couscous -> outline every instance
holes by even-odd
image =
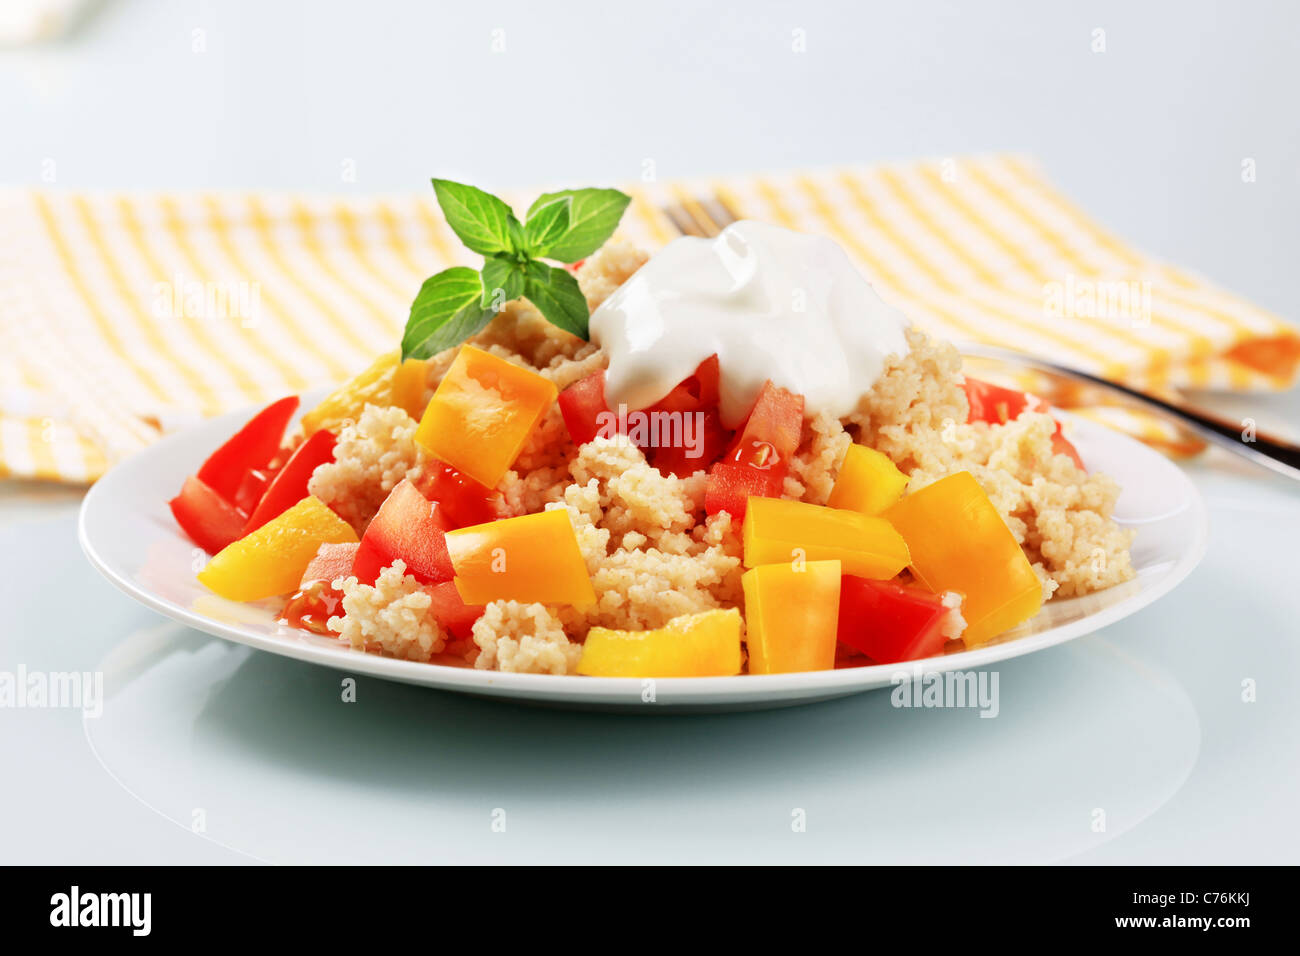
[[[666,354],[679,363],[667,385],[634,364],[647,361],[622,336],[631,322],[673,322],[632,280],[655,257],[602,234],[598,250],[552,245],[567,277],[544,273],[557,296],[534,284],[501,286],[516,294],[487,311],[464,340],[423,357],[388,353],[283,435],[292,410],[280,402],[260,414],[189,481],[172,508],[190,537],[215,554],[199,578],[219,593],[258,555],[275,559],[278,578],[242,581],[239,599],[266,597],[283,606],[282,622],[334,637],[355,649],[415,661],[513,672],[647,676],[765,673],[913,659],[985,642],[1033,615],[1044,600],[1084,594],[1131,579],[1130,532],[1111,519],[1119,488],[1107,476],[1088,472],[1046,407],[1029,397],[964,379],[957,350],[902,322],[895,339],[880,335],[844,345],[870,382],[848,402],[830,356],[806,400],[779,379],[728,380],[729,346],[708,340]],[[633,394],[683,428],[667,443],[638,436],[620,396]],[[590,339],[558,319],[556,300],[573,279],[593,324]],[[846,307],[841,283],[819,300],[813,277],[813,310]],[[730,237],[732,257],[746,240],[783,243],[785,238],[757,230]],[[802,375],[786,355],[771,355],[773,369]],[[521,230],[554,210],[540,199]],[[521,254],[519,271],[532,283],[533,267]],[[478,315],[467,303],[452,321]],[[712,282],[703,270],[683,284]]]

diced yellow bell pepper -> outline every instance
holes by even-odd
[[[393,404],[393,385],[400,358],[400,351],[393,351],[380,356],[367,368],[331,393],[314,408],[303,415],[301,422],[306,437],[324,428],[337,432],[347,423],[359,419],[367,403],[386,407]]]
[[[745,602],[746,640],[751,675],[833,669],[835,660],[842,565],[837,559],[796,563],[769,564],[749,569],[742,577]]]
[[[433,456],[490,488],[495,488],[514,461],[539,418],[557,398],[557,387],[546,378],[472,346],[462,346],[423,414],[414,439]]]
[[[968,646],[975,646],[1032,617],[1042,605],[1042,587],[1025,554],[972,473],[961,470],[900,499],[885,515],[898,529],[909,546],[912,571],[925,586],[936,593],[955,591],[966,596],[961,611],[968,625],[962,637]]]
[[[392,385],[392,404],[402,408],[417,421],[422,417],[426,405],[425,396],[427,377],[427,361],[409,357],[396,368]]]
[[[908,481],[907,477],[896,467],[892,460],[879,451],[853,443],[847,452],[839,474],[827,503],[829,507],[856,511],[869,515],[878,515],[901,498]]]
[[[474,525],[446,533],[446,546],[454,570],[456,587],[465,604],[483,605],[495,600],[512,600],[529,603],[585,605],[595,603],[596,597],[569,514],[564,508]]]
[[[750,497],[743,525],[744,562],[747,567],[790,562],[797,559],[812,561],[836,559],[842,561],[844,573],[877,579],[892,578],[908,565],[908,550],[903,538],[885,519],[852,511],[775,498]]]
[[[742,663],[739,610],[713,610],[677,617],[658,630],[628,631],[594,627],[588,633],[577,673],[589,676],[622,677],[674,677],[727,676],[740,674]]]
[[[253,601],[296,590],[305,570],[323,544],[356,543],[358,539],[354,529],[315,496],[308,496],[256,530],[227,546],[212,558],[197,576],[199,581],[220,596],[238,601]]]

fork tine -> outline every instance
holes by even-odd
[[[705,237],[706,235],[682,205],[678,204],[670,204],[661,208],[677,230],[685,236]]]
[[[662,210],[679,233],[689,236],[712,238],[740,218],[720,193],[696,197],[679,193],[679,202],[662,206]]]
[[[737,221],[739,217],[732,211],[720,194],[716,193],[712,196],[703,198],[700,202],[708,211],[714,222],[722,229]]]
[[[714,237],[721,231],[721,227],[713,219],[700,201],[688,195],[682,195],[680,197],[681,204],[706,237]]]

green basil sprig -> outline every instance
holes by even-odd
[[[542,258],[571,264],[595,252],[615,230],[631,198],[615,189],[567,190],[543,194],[530,206],[522,224],[504,201],[475,187],[435,178],[432,185],[447,223],[466,247],[486,258],[480,271],[465,266],[447,269],[427,279],[414,300],[402,340],[402,358],[426,358],[458,344],[482,330],[505,303],[521,296],[528,299],[549,322],[585,340],[588,336],[588,307],[575,278],[568,270],[545,263]]]

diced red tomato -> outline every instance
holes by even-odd
[[[277,623],[322,635],[331,634],[327,625],[329,617],[343,615],[341,604],[343,594],[322,579],[307,583],[289,598]]]
[[[269,465],[267,468],[251,469],[245,473],[236,494],[234,504],[242,511],[251,515],[261,501],[275,474]]]
[[[1077,467],[1082,470],[1087,470],[1080,457],[1077,450],[1069,440],[1063,435],[1061,424],[1058,420],[1056,430],[1052,437],[1052,446],[1055,454],[1064,454],[1071,458]]]
[[[359,545],[355,543],[326,543],[321,545],[316,555],[305,569],[300,585],[304,587],[314,581],[332,582],[338,578],[351,575]]]
[[[472,626],[485,610],[483,605],[468,605],[462,600],[453,580],[426,586],[424,590],[430,595],[432,600],[428,613],[432,614],[438,623],[458,639],[469,640],[472,636]]]
[[[690,426],[697,429],[690,444],[663,446],[649,449],[648,457],[650,462],[662,472],[686,478],[698,471],[707,471],[723,454],[731,439],[731,432],[722,425],[721,418],[716,408],[683,414],[700,416],[698,425]]]
[[[888,581],[873,580],[853,575],[842,575],[837,640],[879,663],[892,663],[919,659],[941,654],[946,640],[942,632],[945,617],[949,612],[939,596],[915,587],[907,587]]]
[[[767,380],[764,384],[744,425],[739,432],[728,458],[733,461],[765,466],[769,469],[775,465],[785,468],[797,449],[801,439],[803,420],[804,398]]]
[[[692,423],[691,428],[698,428],[690,447],[685,444],[655,447],[647,450],[648,460],[662,472],[684,477],[708,468],[721,457],[731,439],[731,433],[723,426],[718,408],[720,393],[720,366],[716,354],[704,360],[691,376],[681,382],[659,402],[644,411],[648,414],[667,412],[684,416],[700,415],[699,424]]]
[[[275,475],[250,517],[243,531],[245,535],[260,527],[306,497],[308,493],[308,482],[317,466],[332,460],[337,437],[327,429],[319,429],[298,446],[281,469]]]
[[[745,514],[747,501],[750,496],[767,497],[780,497],[785,469],[777,468],[765,471],[748,464],[741,464],[725,460],[716,463],[711,467],[706,488],[705,509],[709,515],[725,510],[732,515],[734,527],[738,527]]]
[[[197,476],[190,476],[186,480],[179,495],[168,503],[177,522],[191,539],[206,551],[215,554],[241,536],[247,516]]]
[[[501,517],[501,497],[500,493],[483,485],[451,466],[434,460],[417,482],[418,489],[427,499],[437,502],[441,513],[453,528],[465,527],[494,520]]]
[[[720,397],[720,364],[716,354],[704,360],[693,373],[672,389],[667,395],[648,410],[687,412],[716,408]]]
[[[272,403],[255,416],[206,460],[197,472],[197,477],[228,501],[233,503],[246,473],[251,469],[261,469],[267,467],[279,452],[287,423],[299,404],[297,396],[290,396]]]
[[[587,443],[596,437],[600,429],[599,415],[609,412],[605,399],[605,370],[600,370],[570,385],[560,393],[557,400],[566,426],[573,441],[579,445]]]
[[[445,532],[451,528],[436,503],[426,499],[410,480],[403,479],[393,490],[369,525],[359,545],[352,571],[362,583],[373,584],[381,571],[399,558],[405,562],[406,572],[427,585],[451,580],[454,572],[446,549]]]
[[[753,408],[724,459],[711,468],[705,504],[708,514],[723,510],[728,511],[736,521],[743,519],[748,496],[780,497],[788,465],[799,445],[802,433],[804,397],[774,385],[769,379],[762,388]]]
[[[968,422],[982,421],[992,424],[1004,424],[1017,418],[1028,407],[1028,396],[1024,393],[967,376],[964,387],[970,408]]]
[[[1016,419],[1027,409],[1034,412],[1048,412],[1051,408],[1045,401],[1038,397],[973,378],[965,377],[965,390],[970,408],[968,422],[982,421],[992,424],[1005,424]],[[1069,440],[1064,436],[1062,426],[1058,419],[1052,439],[1054,453],[1068,455],[1080,469],[1086,469],[1077,451]]]

